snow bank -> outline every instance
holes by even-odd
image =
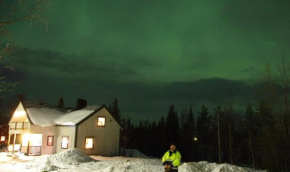
[[[95,161],[87,155],[82,152],[81,151],[81,150],[74,148],[75,149],[70,149],[57,154],[52,155],[47,159],[55,166],[72,165],[77,165],[83,162],[86,162]]]
[[[182,164],[179,168],[179,171],[182,172],[188,172],[192,171],[199,172],[256,172],[261,171],[248,168],[245,168],[233,165],[227,164],[223,164],[209,163],[205,161],[200,161],[202,162],[191,162]]]
[[[121,153],[123,156],[132,157],[133,157],[148,158],[150,158],[144,154],[136,149],[125,149],[121,148]]]
[[[41,172],[45,171],[56,172],[126,172],[161,172],[165,170],[161,163],[161,159],[124,157],[109,157],[91,156],[95,159],[89,157],[78,149],[72,149],[53,155],[31,156],[21,156],[21,160],[19,159],[12,159],[12,157],[7,158],[4,154],[0,154],[0,172],[13,172],[17,171],[26,172]],[[239,167],[234,165],[227,164],[223,164],[209,163],[205,161],[200,162],[193,162],[183,163],[179,168],[179,172],[247,172],[263,172],[261,171],[248,168]]]

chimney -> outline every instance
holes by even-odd
[[[84,99],[80,99],[80,97],[77,101],[77,104],[76,109],[79,110],[87,106],[87,101]]]

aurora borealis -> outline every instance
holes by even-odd
[[[112,102],[115,97],[119,99],[122,115],[133,118],[150,119],[165,116],[170,105],[176,105],[178,112],[184,108],[193,107],[196,114],[203,103],[211,108],[219,104],[222,105],[230,99],[233,100],[237,109],[245,108],[247,103],[257,100],[256,92],[258,83],[262,81],[263,69],[267,61],[275,68],[279,58],[283,55],[287,58],[290,54],[290,2],[284,0],[280,1],[270,0],[223,0],[214,2],[202,0],[182,1],[154,0],[127,0],[123,1],[109,0],[104,1],[86,0],[81,1],[55,0],[50,2],[49,11],[44,14],[48,21],[48,27],[36,22],[23,21],[10,26],[17,43],[24,48],[17,53],[17,59],[15,63],[23,65],[11,77],[18,77],[22,82],[11,95],[25,92],[30,101],[43,101],[55,105],[60,97],[64,97],[65,105],[74,107],[77,98],[83,98],[88,100],[88,104],[107,104]]]

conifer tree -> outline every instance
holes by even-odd
[[[257,150],[255,145],[257,138],[257,132],[258,128],[257,128],[259,124],[258,125],[258,120],[256,116],[253,108],[251,104],[249,103],[247,106],[244,118],[244,122],[243,126],[244,126],[243,130],[245,134],[244,134],[247,140],[247,144],[249,155],[250,158],[247,159],[251,159],[251,163],[253,168],[255,168],[256,160],[256,152]]]
[[[58,107],[59,107],[63,108],[64,106],[64,101],[63,97],[60,97],[59,101],[58,102]]]
[[[174,108],[174,105],[171,105],[169,109],[169,111],[166,120],[166,128],[165,132],[166,140],[166,144],[169,145],[173,142],[177,143],[178,139],[179,128],[179,124],[177,114]]]
[[[110,105],[109,108],[113,116],[116,120],[119,124],[121,120],[121,115],[119,107],[119,102],[117,98],[115,98],[110,108]]]
[[[201,153],[199,156],[200,159],[203,160],[207,160],[207,152],[210,142],[209,138],[211,122],[211,118],[209,115],[208,108],[204,105],[202,105],[201,112],[199,112],[199,114],[197,118],[197,122],[196,126],[197,134],[199,142],[199,148]]]
[[[197,122],[196,127],[198,137],[201,144],[205,144],[204,145],[209,143],[208,140],[210,130],[211,122],[211,117],[209,115],[208,108],[204,105],[202,105],[201,113],[200,111],[199,114],[197,118]]]

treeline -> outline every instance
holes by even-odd
[[[259,106],[255,109],[249,102],[243,114],[239,114],[231,107],[225,107],[217,106],[211,115],[208,109],[204,104],[195,115],[191,107],[187,110],[182,110],[179,115],[174,106],[170,106],[166,117],[161,117],[159,121],[140,120],[139,124],[132,124],[131,119],[120,118],[120,112],[117,99],[115,99],[113,104],[110,108],[114,115],[116,111],[122,126],[120,145],[127,149],[136,149],[149,156],[160,158],[169,148],[171,142],[177,143],[178,150],[181,151],[183,162],[198,161],[205,161],[221,163],[227,163],[250,167],[254,168],[267,169],[271,171],[287,171],[289,167],[289,147],[288,142],[284,139],[289,139],[289,129],[285,119],[278,120],[277,112],[273,111],[273,106],[269,103],[265,101],[260,101]],[[280,117],[284,116],[280,113]]]

